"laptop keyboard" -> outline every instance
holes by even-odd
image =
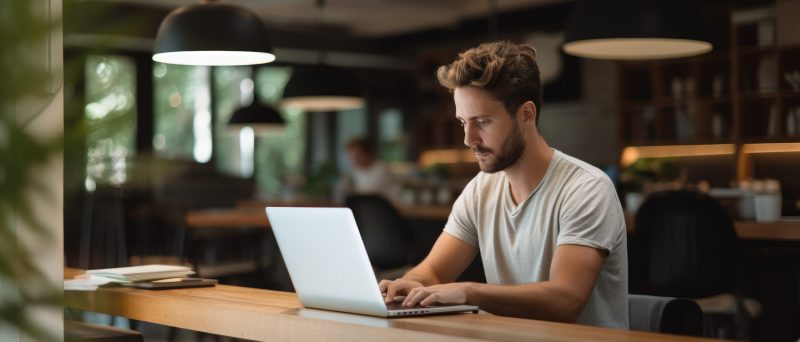
[[[402,310],[420,308],[424,308],[433,307],[431,306],[422,306],[418,305],[411,307],[407,307],[402,305],[402,302],[395,302],[390,304],[386,304],[387,309],[390,310]]]

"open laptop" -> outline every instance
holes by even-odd
[[[471,311],[477,313],[479,307],[470,305],[454,305],[403,307],[399,304],[386,304],[380,291],[352,212],[349,208],[267,207],[266,212],[298,297],[305,307],[385,317],[401,317]]]

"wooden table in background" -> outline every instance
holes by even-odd
[[[190,288],[170,290],[148,290],[119,287],[101,288],[96,291],[65,291],[65,306],[72,308],[118,316],[159,324],[220,335],[252,340],[287,341],[367,341],[383,340],[406,341],[453,341],[470,340],[517,341],[703,341],[697,338],[609,329],[577,325],[502,317],[488,314],[462,314],[390,319],[302,308],[294,293],[221,285],[209,288]],[[65,280],[83,272],[65,268]]]
[[[404,205],[396,207],[406,219],[437,220],[446,220],[450,214],[451,206],[430,205],[432,206],[416,205]],[[245,200],[237,203],[237,209],[259,209],[263,211],[264,207],[268,206],[288,206],[311,207],[331,207],[340,206],[331,202],[309,201],[275,201],[253,200]]]
[[[734,226],[740,239],[747,240],[763,240],[786,241],[800,241],[800,220],[781,220],[783,221],[769,222],[741,221],[735,221]],[[625,216],[628,233],[635,231],[635,216],[626,214]]]
[[[186,214],[185,221],[188,227],[253,227],[270,228],[269,222],[262,206],[249,206],[243,205],[238,208],[222,209],[210,209],[191,211]],[[741,239],[754,240],[800,241],[800,220],[786,220],[773,222],[736,221],[734,224],[738,235]],[[421,219],[446,221],[451,208],[443,207],[433,207],[415,206],[413,207],[399,207],[401,214],[410,219]],[[633,216],[626,214],[626,222],[629,233],[635,229]]]

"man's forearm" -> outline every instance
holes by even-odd
[[[433,270],[433,269],[427,266],[423,263],[424,264],[420,264],[413,268],[403,276],[400,278],[407,280],[416,281],[420,283],[424,286],[428,286],[440,284],[441,282],[439,278]]]
[[[566,287],[548,281],[518,285],[494,285],[478,283],[472,284],[467,294],[467,300],[469,304],[478,305],[482,310],[499,315],[525,318],[574,323],[585,305],[588,298],[583,298],[578,294]]]

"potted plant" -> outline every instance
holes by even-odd
[[[26,336],[34,340],[61,340],[39,320],[39,309],[47,308],[58,313],[63,292],[60,283],[55,283],[43,271],[35,257],[43,251],[53,251],[52,246],[61,243],[52,233],[54,227],[48,226],[39,209],[60,201],[56,196],[61,190],[52,189],[48,179],[41,177],[41,170],[52,166],[63,153],[65,137],[61,131],[55,134],[35,132],[40,114],[50,105],[57,109],[60,104],[51,104],[60,86],[61,71],[52,69],[48,58],[62,54],[62,50],[50,51],[51,26],[60,25],[60,19],[50,17],[49,1],[0,1],[0,74],[4,75],[0,87],[0,331],[2,336]]]
[[[678,176],[677,169],[674,158],[640,158],[626,167],[620,175],[625,201],[625,208],[627,212],[634,213],[643,202],[647,195],[656,188],[655,183],[675,180]]]

